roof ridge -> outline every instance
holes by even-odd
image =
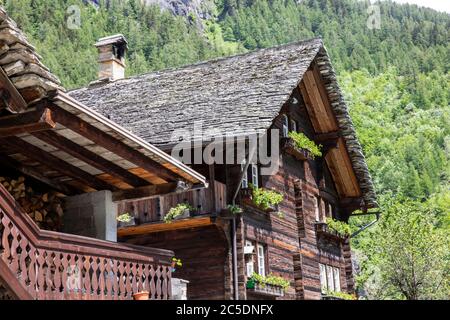
[[[177,71],[198,66],[210,64],[228,60],[230,59],[253,55],[266,51],[277,49],[281,49],[286,48],[292,46],[298,46],[310,43],[316,42],[320,42],[320,46],[324,46],[323,39],[319,36],[313,38],[297,41],[287,43],[271,47],[264,48],[260,48],[256,50],[235,54],[234,55],[218,57],[208,60],[199,61],[194,63],[184,65],[177,67],[171,67],[159,70],[157,70],[123,78],[112,82],[110,81],[103,84],[99,83],[96,83],[96,86],[100,86],[105,85],[111,83],[120,83],[121,81],[125,81],[134,79],[138,79],[149,75]],[[89,88],[89,83],[88,85],[81,87],[69,90],[69,93]]]

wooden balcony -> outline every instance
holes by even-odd
[[[128,300],[139,291],[150,291],[150,299],[171,299],[171,270],[170,265],[173,252],[165,250],[119,244],[95,239],[40,230],[31,219],[18,205],[10,194],[0,184],[0,278],[1,296],[17,299],[62,300]]]
[[[226,208],[226,188],[225,184],[216,181],[207,188],[192,190],[186,192],[174,193],[143,200],[121,202],[118,206],[118,214],[128,213],[135,217],[136,225],[117,228],[119,237],[139,234],[195,227],[212,224],[216,215]],[[163,221],[164,217],[172,207],[184,202],[194,208],[189,213],[174,219],[170,224]]]

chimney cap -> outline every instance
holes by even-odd
[[[104,37],[99,39],[95,44],[96,47],[100,47],[113,44],[120,44],[125,45],[126,48],[128,43],[124,35],[120,34],[117,34],[115,35]]]

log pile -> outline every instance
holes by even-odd
[[[19,204],[22,208],[36,223],[41,229],[57,231],[61,230],[63,211],[63,195],[57,192],[52,191],[45,193],[40,193],[28,186],[26,184],[25,178],[22,176],[16,179],[12,179],[7,177],[0,177],[0,182]]]

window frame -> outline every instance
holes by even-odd
[[[242,188],[244,189],[248,189],[248,173],[246,169],[245,172],[243,174],[241,185]],[[241,164],[241,172],[243,172],[245,167],[245,160],[243,160]]]
[[[250,260],[246,262],[246,271],[247,277],[251,277],[254,272],[255,272],[255,269],[253,255],[254,254],[250,255]],[[245,246],[253,246],[253,245],[252,241],[248,240],[245,241]],[[251,271],[248,270],[251,269]]]
[[[259,168],[257,164],[251,164],[251,178],[253,186],[257,188],[259,187]]]
[[[266,270],[265,261],[266,261],[265,257],[266,251],[264,245],[258,243],[257,246],[257,261],[258,265],[257,266],[258,274],[264,276],[266,275]]]
[[[288,137],[289,129],[289,119],[287,115],[285,114],[283,114],[282,117],[282,137],[286,138]]]

